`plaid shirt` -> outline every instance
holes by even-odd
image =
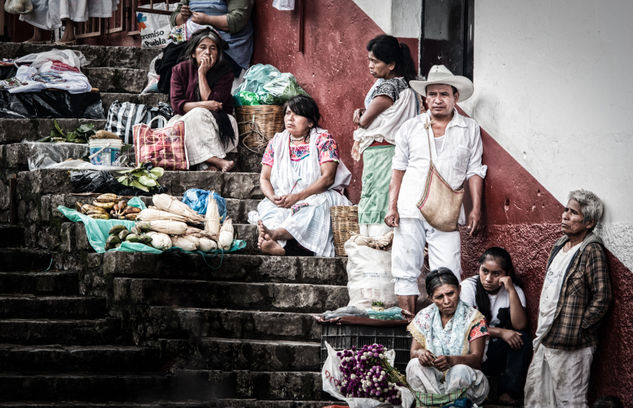
[[[543,338],[543,344],[550,348],[569,350],[573,350],[596,345],[598,341],[598,327],[601,320],[607,311],[611,298],[611,287],[606,257],[603,248],[602,241],[594,233],[589,233],[572,259],[566,272],[561,289],[553,323],[549,331]],[[567,241],[567,237],[563,237],[554,245],[547,263],[548,268],[553,259]]]

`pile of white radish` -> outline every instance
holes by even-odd
[[[234,230],[231,219],[227,218],[221,226],[217,202],[213,197],[213,193],[209,193],[206,216],[203,217],[184,203],[172,196],[165,194],[158,194],[153,196],[152,201],[154,205],[141,211],[136,218],[142,222],[138,225],[152,238],[151,246],[163,250],[175,246],[188,251],[200,250],[205,252],[218,249],[227,250],[231,248],[233,242]]]

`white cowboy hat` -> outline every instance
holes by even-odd
[[[452,74],[444,65],[433,65],[429,71],[426,81],[418,80],[413,80],[409,81],[410,86],[418,93],[426,97],[426,87],[429,85],[440,84],[453,86],[459,91],[459,102],[464,101],[472,95],[474,90],[472,81],[466,77]]]

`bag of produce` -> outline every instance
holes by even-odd
[[[283,73],[272,79],[265,84],[263,88],[266,91],[274,98],[274,104],[283,104],[294,96],[301,95],[309,96],[298,84],[294,76],[289,73]]]

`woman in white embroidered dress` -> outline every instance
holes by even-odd
[[[284,121],[286,129],[282,133],[277,133],[269,143],[263,157],[260,178],[261,189],[266,198],[258,206],[258,246],[263,253],[275,255],[286,255],[286,241],[295,240],[302,247],[318,256],[335,256],[330,220],[330,207],[351,204],[342,193],[342,189],[348,185],[351,178],[351,173],[340,160],[336,142],[326,130],[317,127],[320,116],[317,104],[311,97],[297,96],[286,102]]]
[[[426,289],[433,303],[419,312],[407,328],[413,336],[411,351],[411,359],[406,368],[407,380],[420,402],[427,405],[431,402],[444,404],[459,398],[466,397],[479,404],[485,400],[489,390],[488,382],[484,374],[480,371],[485,349],[485,338],[489,335],[485,317],[478,311],[460,300],[460,283],[450,269],[442,267],[431,272],[426,278]]]

